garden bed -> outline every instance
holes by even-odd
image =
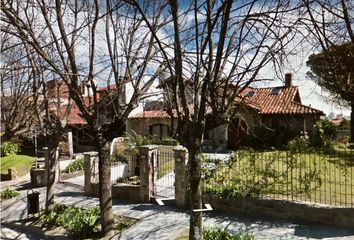
[[[101,228],[99,221],[100,217],[99,208],[88,208],[90,209],[79,208],[72,206],[67,206],[59,204],[55,204],[54,210],[46,215],[41,213],[39,217],[16,221],[9,224],[16,228],[20,228],[27,232],[31,232],[49,239],[53,238],[68,239],[85,239],[87,238],[102,239]],[[114,236],[109,236],[109,239],[113,239],[119,236],[120,232],[134,224],[137,220],[135,219],[114,215],[115,225]]]

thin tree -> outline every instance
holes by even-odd
[[[22,44],[14,38],[3,32],[1,34],[1,60],[2,58],[1,71],[1,121],[5,126],[3,134],[1,136],[1,142],[7,141],[18,135],[24,135],[31,132],[31,127],[34,121],[36,108],[34,99],[35,99],[37,93],[32,91],[33,77],[31,73],[31,67],[26,56],[26,52]]]
[[[123,133],[125,120],[140,98],[148,89],[158,74],[154,70],[152,66],[157,49],[153,47],[154,40],[135,9],[119,1],[106,1],[101,3],[97,0],[87,2],[71,1],[63,2],[59,0],[51,1],[8,1],[2,0],[2,18],[17,30],[13,34],[17,36],[32,47],[51,72],[68,86],[70,97],[77,106],[88,125],[93,136],[97,147],[99,160],[99,197],[100,203],[102,232],[106,234],[112,230],[114,226],[113,222],[111,193],[109,143],[112,137]],[[154,28],[158,29],[160,24],[159,17],[160,4],[153,4],[149,1],[145,1],[143,9],[149,9]],[[107,128],[107,122],[102,122],[100,110],[108,108],[112,116]],[[98,96],[98,84],[104,83],[108,88],[106,96]],[[125,98],[124,94],[126,86],[130,86],[133,90],[131,98]],[[90,90],[88,97],[82,90],[82,86],[88,86]],[[29,22],[31,18],[36,18],[37,27]],[[115,134],[110,134],[113,128]]]
[[[70,110],[70,103],[64,109],[60,103],[60,99],[55,98],[47,92],[46,80],[51,73],[45,70],[46,68],[44,64],[30,46],[15,36],[6,34],[14,30],[9,27],[3,33],[9,37],[4,45],[3,41],[2,53],[4,57],[6,65],[3,72],[4,77],[1,79],[3,99],[2,100],[2,114],[6,127],[5,133],[3,139],[9,139],[14,136],[26,133],[29,135],[34,128],[41,133],[44,138],[44,145],[48,150],[48,154],[46,157],[50,166],[47,166],[47,189],[45,208],[47,213],[53,209],[54,205],[54,194],[55,184],[58,162],[57,148],[60,140],[65,130],[67,120]]]
[[[291,14],[301,6],[292,6],[289,1],[249,1],[245,2],[227,0],[223,1],[193,1],[189,4],[175,0],[169,0],[163,13],[171,16],[171,24],[164,28],[164,34],[151,27],[150,28],[162,53],[163,64],[169,76],[165,81],[167,86],[166,93],[170,108],[168,112],[177,118],[177,136],[182,144],[189,150],[188,171],[190,218],[189,239],[202,239],[202,213],[194,210],[203,208],[202,203],[201,180],[201,160],[199,156],[205,133],[220,125],[227,124],[237,113],[237,109],[243,106],[241,92],[252,83],[260,80],[258,76],[261,69],[267,65],[276,62],[278,53],[285,53],[286,47],[294,35],[292,29],[298,24]],[[127,1],[141,11],[141,15],[147,14],[140,8],[139,1]],[[145,22],[149,25],[149,18],[145,16]]]

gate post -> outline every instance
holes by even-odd
[[[143,146],[139,148],[140,156],[139,154],[140,162],[140,191],[141,201],[146,202],[150,202],[151,194],[151,192],[155,192],[156,190],[155,184],[157,173],[156,174],[157,160],[157,146],[153,145],[146,145],[148,146]]]
[[[95,195],[92,183],[97,181],[98,179],[98,157],[97,159],[98,153],[96,152],[85,152],[84,155],[84,193],[87,195]]]
[[[185,207],[187,204],[187,185],[188,187],[187,180],[187,172],[186,167],[188,160],[188,152],[186,148],[182,147],[177,147],[173,149],[175,157],[175,198],[176,206],[181,207]]]

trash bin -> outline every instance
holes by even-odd
[[[30,213],[34,215],[34,214],[39,213],[39,194],[41,193],[31,190],[33,189],[31,189],[27,191],[27,203],[28,217]]]

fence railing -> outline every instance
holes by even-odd
[[[163,197],[174,197],[175,193],[175,186],[174,188],[175,180],[175,157],[174,153],[171,148],[170,150],[164,149],[163,150],[159,149],[158,148],[157,155],[157,165],[155,169],[157,170],[156,174],[156,178],[154,184],[156,188],[156,190],[153,194],[156,196]]]
[[[225,198],[244,197],[267,197],[292,201],[297,201],[343,207],[354,207],[354,150],[346,149],[339,149],[329,152],[301,152],[279,151],[265,151],[261,152],[247,151],[239,151],[232,154],[230,159],[204,158],[203,191],[215,194]]]
[[[118,158],[111,162],[111,183],[114,184],[121,180],[135,175],[139,175],[139,167],[137,157],[136,155],[125,155],[123,160]]]

